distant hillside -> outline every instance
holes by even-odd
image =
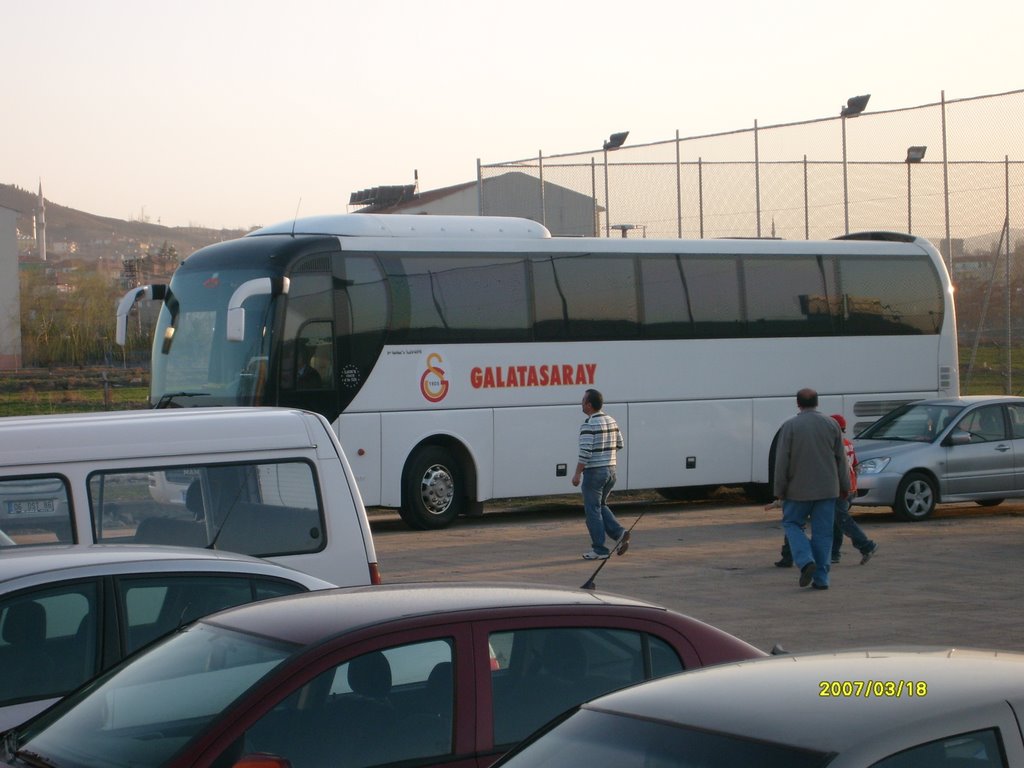
[[[246,233],[241,230],[222,230],[194,227],[169,227],[141,221],[128,221],[94,215],[63,206],[46,198],[46,236],[49,253],[55,256],[62,250],[66,251],[71,246],[62,244],[74,244],[76,257],[86,260],[108,257],[123,258],[137,256],[151,248],[160,248],[164,243],[175,248],[182,259],[201,247],[220,241],[236,238]],[[18,212],[18,228],[21,233],[31,235],[33,218],[37,203],[37,193],[25,190],[13,185],[0,184],[0,205]],[[19,251],[26,247],[20,241]]]

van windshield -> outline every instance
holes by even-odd
[[[244,341],[227,341],[226,322],[229,299],[238,287],[247,281],[268,276],[266,272],[249,269],[229,269],[216,272],[178,270],[170,283],[170,293],[161,309],[155,334],[152,358],[151,405],[258,405],[264,388],[271,337],[271,319],[275,301],[268,295],[254,295],[243,303],[246,314]],[[201,402],[188,402],[200,397]]]

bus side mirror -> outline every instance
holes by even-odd
[[[226,324],[226,336],[228,341],[242,342],[245,337],[245,311],[243,305],[248,298],[258,295],[276,295],[287,294],[290,286],[289,278],[270,278],[264,277],[247,281],[239,286],[230,297],[228,304]]]
[[[126,292],[119,302],[116,313],[116,319],[115,340],[118,345],[123,347],[126,343],[128,314],[136,302],[142,299],[158,300],[163,301],[167,292],[165,284],[155,284],[134,288]]]

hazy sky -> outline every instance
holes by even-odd
[[[741,128],[837,115],[848,96],[871,93],[870,110],[884,110],[958,98],[1024,88],[1024,3],[1019,0],[862,0],[858,2],[731,0],[518,0],[506,4],[480,0],[176,0],[0,0],[0,94],[5,101],[0,136],[0,181],[35,190],[41,177],[47,199],[104,216],[147,218],[172,226],[247,227],[301,216],[345,211],[350,192],[372,186],[411,183],[418,169],[421,191],[475,179],[477,158],[486,163],[597,148],[611,132],[629,130],[632,144]]]

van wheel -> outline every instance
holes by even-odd
[[[441,446],[426,446],[417,450],[408,461],[404,475],[403,500],[400,515],[408,526],[421,530],[445,528],[460,514],[465,503],[465,496],[460,467],[450,452]]]
[[[910,472],[903,478],[898,487],[893,509],[897,516],[905,520],[914,521],[921,521],[930,516],[935,506],[937,493],[933,480],[927,475],[920,472]]]

